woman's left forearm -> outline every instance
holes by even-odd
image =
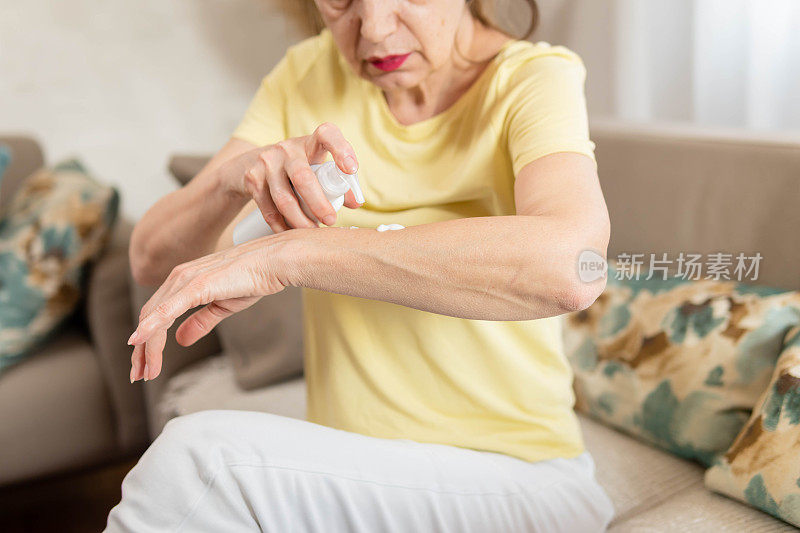
[[[277,258],[274,267],[284,270],[278,274],[292,285],[359,297],[386,301],[435,313],[463,318],[489,320],[525,320],[549,317],[587,307],[604,289],[604,279],[583,284],[577,275],[577,261],[581,251],[591,249],[605,256],[608,242],[608,225],[544,216],[500,216],[467,218],[414,226],[401,230],[379,232],[373,229],[324,228],[292,230],[273,236]]]

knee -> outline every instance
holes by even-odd
[[[181,416],[169,421],[152,446],[173,457],[187,457],[197,464],[214,465],[234,463],[245,461],[272,461],[277,456],[284,456],[296,447],[306,423],[265,413],[233,410],[209,410]]]
[[[166,473],[170,472],[184,479],[188,476],[192,478],[207,479],[225,462],[225,434],[222,423],[224,417],[217,411],[204,411],[174,418],[167,422],[162,431],[145,452],[133,472],[141,473],[157,471]]]
[[[205,410],[172,418],[166,423],[162,431],[162,435],[167,435],[171,438],[176,439],[211,438],[215,435],[224,435],[226,431],[225,427],[231,425],[231,421],[235,418],[236,411],[220,410]]]
[[[195,449],[206,451],[215,449],[224,439],[226,433],[224,429],[226,418],[222,411],[200,411],[200,412],[179,416],[168,421],[152,445],[168,449],[172,452],[190,452]]]
[[[169,420],[162,429],[162,435],[178,436],[187,435],[196,435],[199,433],[206,432],[218,425],[220,420],[223,419],[223,411],[215,410],[206,410],[175,417]]]
[[[174,450],[178,449],[193,456],[206,457],[210,455],[228,458],[241,455],[254,440],[251,434],[256,427],[263,426],[265,414],[231,410],[206,410],[174,418],[167,422],[157,440],[161,446]]]

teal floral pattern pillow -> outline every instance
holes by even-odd
[[[72,314],[80,300],[83,279],[88,263],[101,251],[115,220],[118,208],[118,195],[114,189],[96,182],[77,161],[69,160],[50,170],[41,170],[27,178],[13,198],[0,224],[0,371],[26,356]]]
[[[707,466],[733,442],[770,379],[787,331],[800,323],[800,293],[752,287],[728,281],[687,281],[680,278],[619,280],[611,267],[606,290],[589,309],[567,315],[565,322],[565,348],[575,374],[576,408],[605,423],[685,458],[696,460]]]
[[[0,181],[1,183],[4,172],[10,163],[11,159],[11,155],[10,150],[6,145],[0,145]]]
[[[795,328],[788,333],[786,343],[772,376],[772,380],[760,399],[750,418],[730,448],[705,474],[705,485],[712,490],[745,502],[800,528],[800,328]]]

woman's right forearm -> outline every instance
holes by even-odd
[[[164,197],[154,204],[139,221],[134,228],[129,249],[131,268],[134,279],[142,285],[159,285],[176,265],[213,252],[223,231],[247,203],[248,198],[234,192],[231,185],[245,170],[249,159],[245,154],[253,150],[255,146],[237,139],[231,139],[188,184]]]
[[[158,285],[165,279],[174,266],[212,252],[221,233],[246,203],[246,198],[237,197],[225,191],[218,178],[218,170],[203,176],[199,175],[187,185],[161,199],[151,207],[134,228],[129,251],[132,273],[137,282],[144,285]]]

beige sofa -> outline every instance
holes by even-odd
[[[611,258],[622,252],[669,253],[671,258],[678,252],[760,252],[764,258],[758,283],[800,289],[800,250],[795,233],[800,226],[800,138],[754,138],[723,132],[687,130],[669,127],[645,128],[622,124],[595,122],[592,127],[601,179],[612,218]],[[639,442],[581,415],[586,442],[597,463],[597,475],[617,507],[611,531],[789,531],[793,528],[761,512],[704,489],[701,467]],[[145,385],[151,434],[155,436],[169,418],[201,410],[222,408],[255,410],[302,418],[305,411],[305,389],[301,375],[257,390],[244,391],[236,384],[230,355],[221,352],[218,337],[213,334],[200,346],[182,350],[172,339],[166,350],[163,376]],[[201,167],[207,157],[176,156],[170,166],[179,181],[186,183]],[[148,291],[137,288],[136,306],[141,305]]]
[[[136,454],[146,446],[148,438],[142,389],[128,382],[130,350],[125,344],[126,334],[133,330],[128,269],[127,248],[132,225],[119,219],[112,239],[102,255],[92,266],[86,285],[87,291],[84,303],[74,319],[53,338],[28,358],[0,374],[0,487],[40,477],[96,465]],[[24,136],[0,137],[0,144],[11,145],[12,162],[0,183],[0,204],[5,206],[23,179],[44,164],[43,150],[35,140]]]

